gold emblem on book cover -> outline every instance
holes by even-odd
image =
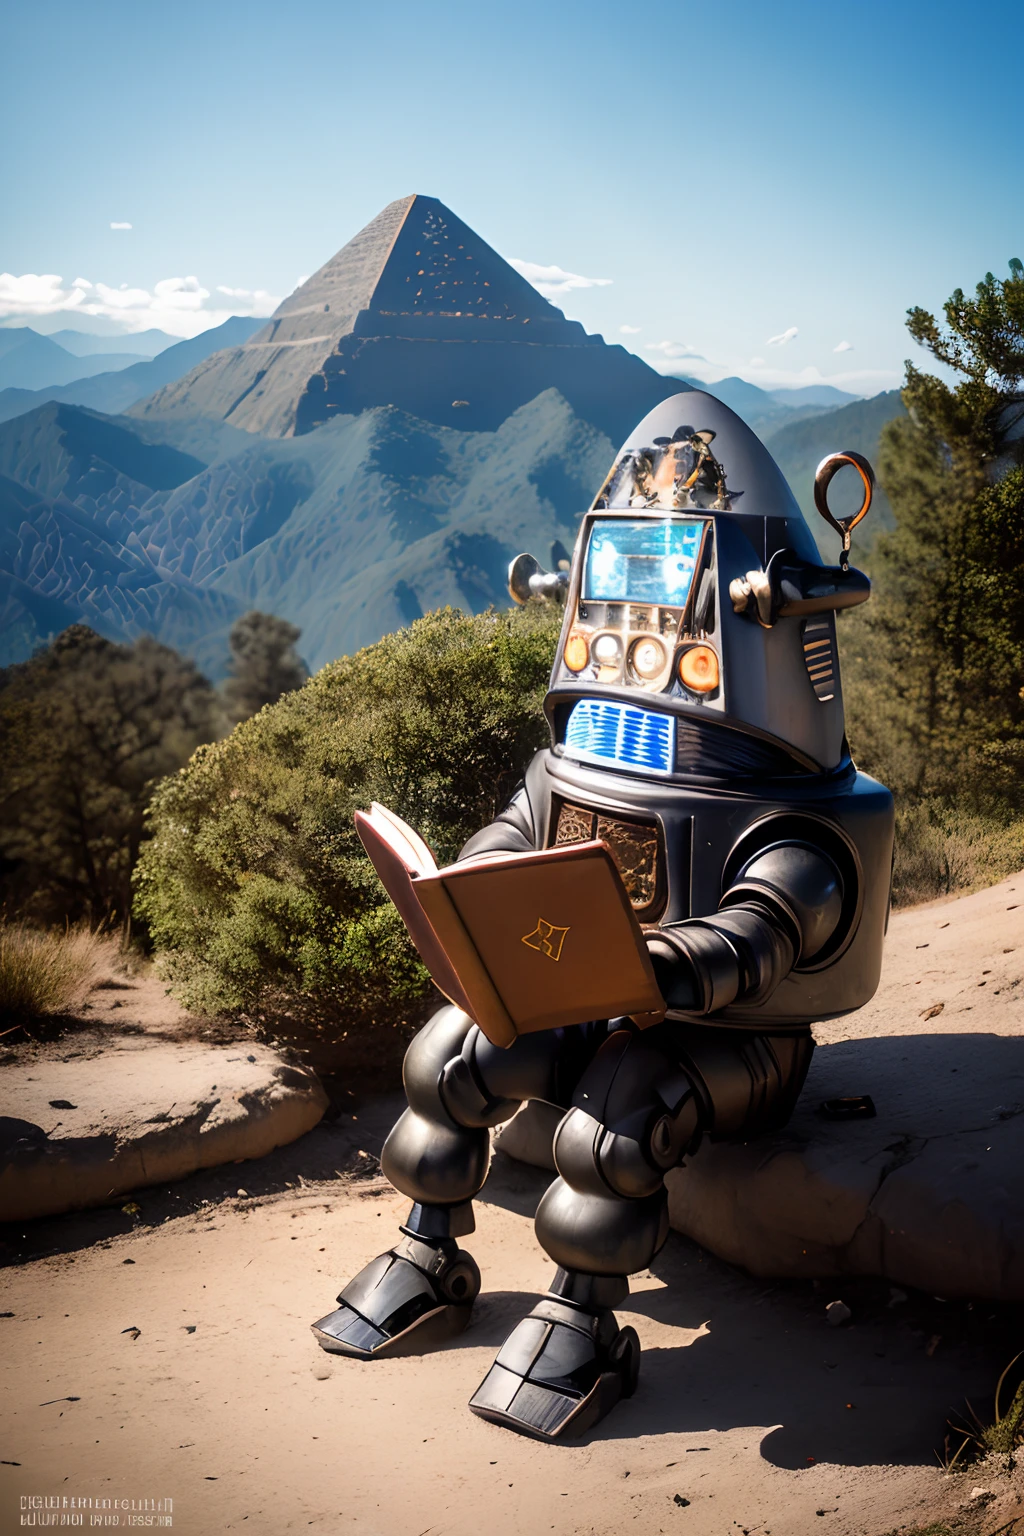
[[[534,930],[522,937],[521,943],[543,954],[557,962],[560,958],[565,938],[569,931],[569,927],[559,927],[539,918]]]

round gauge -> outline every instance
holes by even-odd
[[[653,637],[644,637],[635,642],[630,655],[630,664],[634,672],[641,680],[648,681],[654,679],[663,671],[666,661],[666,651],[661,641]]]
[[[592,650],[595,660],[604,665],[614,664],[618,659],[620,652],[620,643],[617,637],[611,634],[604,634],[597,637],[593,644]]]
[[[678,667],[680,679],[687,688],[696,693],[703,694],[713,691],[719,685],[719,664],[717,655],[711,647],[703,645],[695,645],[684,650],[680,657]]]
[[[566,667],[571,671],[575,673],[582,671],[587,664],[589,657],[589,646],[587,636],[577,630],[569,635],[564,648],[563,657]]]

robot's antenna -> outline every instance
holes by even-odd
[[[874,475],[871,465],[865,457],[853,450],[846,450],[828,455],[819,464],[815,473],[814,494],[816,508],[820,515],[839,533],[842,540],[840,563],[844,569],[848,566],[852,530],[867,514],[872,503],[874,484]],[[863,487],[863,499],[859,510],[852,516],[839,519],[829,509],[827,493],[830,483],[839,470],[848,465],[856,469],[860,476]]]

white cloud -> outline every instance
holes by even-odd
[[[840,342],[837,346],[833,348],[833,352],[837,354],[854,350],[853,344],[845,340]]]
[[[642,328],[625,324],[624,324],[619,327],[620,334],[629,335],[639,334]]]
[[[25,319],[66,312],[114,319],[127,334],[155,327],[180,338],[190,337],[222,323],[232,315],[269,316],[280,302],[280,298],[263,290],[217,287],[214,296],[193,276],[162,279],[149,289],[121,284],[118,288],[77,276],[68,287],[60,275],[0,273],[0,321],[13,317]]]
[[[676,359],[689,358],[704,360],[702,355],[698,353],[688,343],[666,340],[656,343],[645,343],[645,350],[661,353],[664,358],[672,360]]]
[[[751,364],[737,370],[744,379],[765,389],[798,388],[810,385],[828,384],[857,394],[872,395],[884,390],[895,388],[902,382],[902,373],[894,370],[875,369],[850,370],[824,374],[814,365],[798,370],[789,370],[764,364],[756,365],[753,359]],[[720,369],[717,376],[722,377],[724,370]]]
[[[509,264],[516,270],[546,298],[561,296],[573,290],[611,285],[612,279],[594,278],[568,272],[556,265],[546,266],[512,257]]]
[[[215,291],[231,299],[236,307],[231,312],[260,316],[271,314],[282,300],[264,290],[249,290],[218,285]]]
[[[760,366],[764,366],[765,360],[758,356],[750,358],[750,366],[755,367]]]
[[[110,230],[131,230],[133,227],[130,222],[110,221]]]
[[[792,326],[783,332],[775,336],[768,338],[767,345],[774,346],[782,346],[787,344],[795,338],[798,334],[798,327]]]

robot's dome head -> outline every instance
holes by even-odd
[[[647,415],[623,445],[581,524],[569,575],[544,577],[535,562],[514,564],[510,580],[514,596],[564,585],[567,607],[547,702],[556,750],[580,760],[645,774],[727,778],[827,771],[839,766],[845,752],[834,613],[826,601],[813,612],[798,602],[799,616],[781,617],[777,580],[782,569],[820,586],[828,575],[795,497],[766,447],[734,412],[710,394],[693,390],[666,399]]]

